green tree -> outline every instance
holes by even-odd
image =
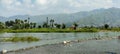
[[[33,28],[34,23],[31,22],[30,24],[30,28]]]
[[[106,23],[104,26],[105,29],[108,29],[109,27],[108,23],[107,25]]]
[[[30,24],[26,23],[24,24],[25,28],[25,29],[29,29],[30,28]]]
[[[60,24],[59,24],[55,24],[56,28],[59,28],[60,30],[61,26]]]
[[[13,29],[23,29],[24,28],[24,24],[23,20],[17,19],[15,19],[15,23],[13,25]]]
[[[76,29],[78,26],[78,25],[75,21],[73,25],[74,29],[75,31]]]
[[[17,30],[15,29],[20,29],[20,27],[21,29],[20,24],[14,24],[12,28],[12,29]]]
[[[20,24],[21,22],[21,20],[19,19],[15,19],[15,24]]]
[[[13,27],[15,23],[14,21],[10,20],[11,21],[6,21],[5,24],[6,28],[11,27]]]
[[[41,25],[39,25],[38,28],[41,28]]]
[[[53,29],[54,24],[54,20],[52,18],[50,21],[50,25]]]
[[[28,25],[30,21],[30,20],[29,16],[28,19]]]
[[[30,19],[29,17],[27,21],[27,19],[23,21],[25,22],[24,23],[25,29],[29,29],[30,27],[29,21]]]
[[[43,23],[43,28],[48,28],[48,26],[46,22]]]
[[[36,28],[36,23],[33,23],[33,28]]]
[[[7,27],[11,26],[9,21],[6,21],[5,24]]]
[[[65,30],[66,26],[63,22],[62,27],[63,30],[64,28]]]
[[[0,23],[0,29],[4,29],[5,28],[5,24],[1,22]]]
[[[27,23],[27,20],[24,20],[25,23]]]

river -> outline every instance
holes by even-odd
[[[27,42],[16,42],[18,43],[10,42],[0,42],[0,50],[7,49],[5,50],[11,51],[9,50],[14,50],[18,49],[31,47],[34,46],[39,46],[53,44],[59,43],[67,40],[72,41],[72,40],[87,39],[92,38],[100,36],[100,37],[105,36],[109,36],[110,37],[115,36],[119,36],[120,34],[120,32],[100,32],[92,33],[86,32],[82,32],[80,33],[0,33],[0,38],[8,37],[17,36],[21,37],[26,36],[32,36],[42,39],[40,41],[36,42],[29,42],[31,43]],[[96,47],[93,48],[95,51],[96,48],[97,50],[97,46],[96,45],[100,46],[99,47],[98,49],[100,49],[97,51],[102,50],[103,50],[103,45],[105,46],[109,46],[105,48],[104,47],[104,51],[105,49],[109,49],[107,50],[110,51],[109,48],[115,45],[114,44],[118,45],[117,46],[112,48],[114,49],[112,50],[116,49],[120,49],[120,48],[118,48],[120,43],[119,42],[118,40],[110,40],[112,41],[108,41],[106,42],[108,43],[104,43],[107,41],[101,41],[100,43],[103,43],[101,45],[96,43],[96,41],[85,42],[85,45],[87,44],[86,48],[85,46],[84,45],[83,48],[85,47],[85,49],[88,48],[89,50],[92,49],[92,48],[91,48],[89,47],[93,47],[95,44]],[[77,43],[74,45],[79,46],[80,46],[81,43]],[[74,48],[75,49],[73,46],[72,49]],[[63,50],[65,50],[64,47]],[[75,51],[74,49],[73,51]],[[76,49],[77,51],[77,48]]]

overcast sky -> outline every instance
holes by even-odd
[[[0,16],[6,16],[21,15],[26,15],[26,14],[30,15],[34,15],[49,14],[64,13],[72,13],[82,11],[89,11],[94,9],[105,8],[115,7],[120,8],[120,0],[0,0]]]

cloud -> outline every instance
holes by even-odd
[[[120,0],[113,0],[114,6],[115,7],[119,7],[120,9]]]
[[[0,2],[5,5],[10,5],[15,1],[13,0],[1,0]]]
[[[118,1],[120,0],[0,0],[0,9],[2,12],[5,11],[3,12],[5,13],[0,13],[0,15],[7,16],[22,14],[38,15],[41,14],[48,14],[63,13],[69,13],[83,11],[87,11],[100,8],[106,8],[115,7],[119,7],[120,2]]]
[[[69,3],[71,3],[73,7],[88,7],[101,8],[108,8],[112,6],[113,5],[112,0],[95,0],[89,1],[91,0],[83,0],[85,1],[81,0],[73,1],[75,0],[68,0],[72,2]]]
[[[36,0],[36,3],[42,5],[46,5],[47,4],[47,0]]]

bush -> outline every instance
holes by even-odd
[[[8,41],[13,42],[21,42],[19,41],[23,42],[27,41],[28,42],[37,41],[41,40],[35,37],[30,36],[24,37],[18,37],[14,36],[16,37],[12,37],[5,40],[6,42],[10,42]]]

